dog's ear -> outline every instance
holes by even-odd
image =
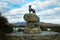
[[[31,5],[28,6],[31,7]]]

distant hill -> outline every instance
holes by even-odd
[[[55,24],[49,23],[39,22],[39,25],[43,27],[60,27],[60,24]],[[26,22],[16,22],[18,23],[13,23],[13,25],[20,26],[25,26]]]
[[[13,23],[13,25],[20,26],[25,26],[26,22],[16,22],[18,23]]]
[[[39,22],[39,23],[41,30],[46,31],[47,31],[47,28],[50,28],[52,30],[50,31],[60,32],[60,24],[55,24],[49,23]],[[14,26],[21,27],[25,27],[26,23],[27,22],[16,22],[18,23],[13,23]]]
[[[60,24],[56,24],[48,23],[40,22],[39,25],[41,25],[43,27],[60,27]]]

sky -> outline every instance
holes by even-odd
[[[60,0],[0,0],[0,11],[2,14],[2,16],[6,17],[9,22],[10,23],[23,22],[25,22],[24,17],[23,19],[24,14],[28,13],[28,5],[32,5],[32,8],[35,9],[36,13],[36,15],[40,18],[40,22],[52,23],[56,24],[60,24]]]

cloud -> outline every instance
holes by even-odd
[[[58,7],[56,8],[50,9],[43,11],[37,13],[37,15],[42,16],[40,15],[44,16],[48,16],[51,15],[52,16],[58,14],[59,16],[60,11],[60,7]]]
[[[0,12],[4,12],[10,9],[9,8],[9,7],[7,3],[5,2],[0,2]]]
[[[36,10],[37,11],[42,11],[54,8],[59,7],[60,7],[60,5],[58,4],[60,4],[59,0],[53,0],[55,1],[49,0],[47,0],[43,2],[38,1],[40,0],[35,0],[34,2],[28,3],[23,7],[27,7],[28,9],[28,5],[32,5],[32,8]]]
[[[20,22],[26,21],[23,19],[23,15],[16,15],[12,16],[6,16],[7,20],[8,18],[9,23],[13,23]]]
[[[9,11],[9,10],[14,8],[14,7],[17,8],[19,4],[20,5],[22,4],[26,1],[22,0],[0,0],[0,12],[4,13],[5,12]],[[15,7],[15,6],[16,6],[17,7]],[[19,7],[20,7],[21,6],[19,6]]]
[[[29,3],[24,6],[21,8],[14,9],[9,12],[10,14],[13,13],[12,15],[20,13],[23,14],[27,12],[28,12],[28,5],[32,5],[32,9],[33,8],[37,10],[42,10],[43,12],[44,14],[45,12],[46,11],[46,12],[50,11],[49,13],[53,11],[50,10],[53,10],[55,8],[51,9],[47,9],[47,11],[45,10],[44,9],[48,8],[49,3],[50,2],[46,2],[42,3],[38,1],[34,1],[36,2]],[[43,6],[45,5],[48,7]],[[38,3],[37,4],[37,2],[38,2]],[[47,4],[48,4],[48,5],[47,5]]]
[[[6,2],[13,4],[19,4],[24,3],[24,0],[0,0]]]
[[[15,18],[11,19],[8,19],[9,23],[14,23],[19,22],[23,22],[25,20],[22,18]]]
[[[43,22],[49,23],[60,24],[60,19],[55,19],[53,20],[49,19],[51,20],[47,20]]]
[[[3,14],[5,16],[10,16],[13,15],[11,16],[18,15],[23,15],[27,13],[28,11],[26,9],[22,8],[19,8],[11,10],[10,11]]]
[[[59,23],[60,21],[59,20],[60,20],[59,17],[60,17],[60,14],[59,14],[60,13],[60,1],[59,0],[46,0],[46,1],[42,2],[39,1],[39,0],[35,0],[34,2],[28,3],[24,6],[22,8],[18,8],[11,10],[8,13],[6,13],[4,15],[10,16],[8,17],[10,23],[12,21],[12,22],[17,22],[17,21],[21,22],[21,20],[20,19],[22,19],[24,21],[23,17],[21,17],[21,15],[24,15],[25,13],[28,13],[28,5],[32,5],[32,8],[36,10],[37,15],[40,17],[40,20],[41,22],[48,22],[48,23]],[[11,15],[13,16],[14,14],[15,15],[12,20],[9,19],[9,17],[11,17],[12,18]],[[16,15],[20,15],[20,18],[18,18],[16,19],[16,17],[15,17]],[[55,20],[55,19],[57,19]],[[18,20],[19,19],[19,20]],[[16,21],[17,20],[17,21]]]
[[[11,10],[8,12],[9,13],[9,15],[24,14],[24,13],[28,12],[28,5],[32,5],[32,8],[35,9],[37,13],[41,13],[41,14],[50,14],[53,13],[56,8],[57,10],[59,9],[60,10],[60,7],[57,7],[55,8],[55,7],[53,8],[52,9],[48,8],[50,6],[52,5],[58,6],[55,4],[59,1],[56,0],[54,2],[52,0],[46,0],[45,2],[41,2],[39,0],[36,0],[34,2],[28,3],[24,6],[22,8],[16,8],[16,9]],[[39,12],[37,12],[38,10]],[[56,2],[57,1],[57,2]],[[59,6],[60,6],[60,5]],[[58,9],[57,8],[58,8]],[[42,10],[42,11],[41,11]]]

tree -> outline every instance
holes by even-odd
[[[13,28],[12,30],[12,26],[11,28],[6,18],[2,16],[1,17],[1,12],[0,14],[0,40],[7,40],[7,38],[6,34],[12,32]],[[10,32],[10,30],[11,30],[11,31]]]
[[[14,25],[10,24],[6,25],[8,26],[6,29],[6,33],[10,33],[14,31],[13,30]]]
[[[9,24],[6,18],[0,15],[0,29],[2,32],[9,33],[9,31],[12,32],[13,31],[12,27],[10,26],[13,26]],[[12,31],[10,31],[11,29]]]

